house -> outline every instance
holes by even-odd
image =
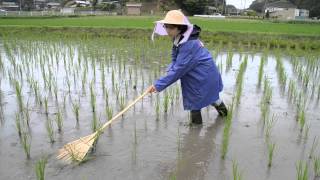
[[[48,9],[53,9],[51,10],[56,9],[60,9],[60,3],[56,2],[49,2],[46,4]]]
[[[141,10],[142,4],[140,3],[127,3],[126,5],[127,15],[141,15]]]
[[[265,12],[265,13],[269,13],[269,16],[273,18],[276,18],[286,20],[296,20],[307,19],[309,16],[309,11],[304,9],[298,9],[297,6],[290,2],[286,1],[278,1],[276,2],[270,3],[266,5]]]
[[[2,5],[1,3],[0,8],[8,11],[17,11],[21,8],[14,2],[2,2]]]

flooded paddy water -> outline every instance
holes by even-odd
[[[320,125],[320,113],[319,109],[320,91],[319,52],[300,50],[252,47],[238,48],[223,44],[205,43],[221,72],[224,84],[224,91],[220,94],[232,112],[228,118],[220,117],[213,107],[201,109],[204,121],[203,126],[189,126],[189,113],[183,110],[179,81],[163,92],[146,96],[123,116],[112,124],[99,139],[94,150],[84,162],[68,164],[56,159],[57,151],[65,144],[91,133],[143,92],[157,78],[165,74],[166,65],[170,63],[171,41],[160,40],[153,43],[146,39],[94,38],[43,38],[26,37],[22,38],[2,37],[0,44],[0,179],[36,179],[35,167],[40,158],[46,158],[45,179],[204,179],[230,180],[235,177],[252,180],[270,180],[297,179],[299,172],[306,169],[309,179],[319,179],[315,165],[319,163],[320,151],[318,145],[318,140]]]

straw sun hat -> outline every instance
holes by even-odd
[[[168,24],[183,25],[189,25],[188,22],[186,22],[184,14],[179,10],[170,10],[172,11],[168,11],[164,19],[157,22],[164,24]]]

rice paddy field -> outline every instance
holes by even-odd
[[[166,38],[158,38],[154,43],[148,38],[123,38],[115,36],[57,36],[47,33],[41,35],[29,32],[21,35],[5,33],[0,38],[0,179],[71,179],[175,179],[260,180],[296,180],[320,179],[320,149],[319,145],[320,113],[319,109],[320,91],[320,52],[314,49],[273,46],[268,45],[262,46],[239,42],[237,44],[212,41],[204,41],[206,47],[211,52],[222,75],[225,90],[220,94],[229,108],[228,117],[220,117],[213,107],[202,108],[203,126],[190,126],[189,112],[183,110],[180,83],[175,83],[163,92],[146,96],[124,115],[107,128],[83,162],[70,164],[56,159],[57,152],[63,145],[93,132],[110,119],[144,91],[156,79],[165,74],[167,66],[170,62],[171,40]]]

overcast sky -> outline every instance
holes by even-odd
[[[236,8],[241,9],[248,8],[254,0],[226,0],[226,4],[230,4],[235,6]]]

